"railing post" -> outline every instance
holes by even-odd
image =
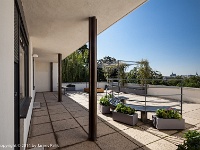
[[[181,116],[182,114],[182,104],[183,100],[182,102],[183,98],[183,88],[181,84]]]

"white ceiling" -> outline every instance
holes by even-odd
[[[147,0],[21,0],[23,7],[26,21],[30,38],[32,42],[34,52],[40,56],[36,59],[39,61],[57,62],[57,54],[59,53],[63,54],[63,59],[88,41],[88,18],[92,16],[96,16],[98,25],[98,34],[100,33],[132,11],[145,2]]]

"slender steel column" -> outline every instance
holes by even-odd
[[[61,102],[62,100],[62,54],[58,54],[58,102]]]
[[[53,92],[53,62],[50,62],[50,91]]]
[[[90,76],[89,83],[89,135],[88,139],[92,141],[94,141],[96,140],[97,132],[97,21],[96,17],[89,17],[89,62],[90,60],[89,65]]]

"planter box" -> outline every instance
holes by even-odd
[[[110,106],[104,106],[100,104],[99,105],[99,109],[102,114],[107,114],[111,113],[110,108]]]
[[[159,118],[155,115],[153,115],[152,118],[154,127],[156,127],[158,129],[185,129],[185,119],[167,119]]]
[[[113,120],[117,121],[130,125],[135,125],[138,121],[138,114],[136,113],[132,115],[128,115],[128,114],[121,113],[114,111],[113,112]]]

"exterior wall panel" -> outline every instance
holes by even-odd
[[[58,63],[53,63],[53,91],[58,91]]]
[[[1,70],[0,75],[0,86],[1,84],[0,91],[0,116],[1,120],[0,127],[0,145],[8,145],[13,146],[14,142],[14,1],[12,0],[1,0],[0,9],[0,62],[0,66]]]
[[[44,62],[37,62],[37,61],[36,59],[35,66],[35,82],[36,92],[39,92],[50,91],[50,74],[51,72],[50,67],[50,63]]]
[[[29,92],[31,97],[32,97],[31,101],[27,115],[27,117],[22,121],[20,122],[23,122],[23,140],[22,138],[23,142],[22,140],[21,143],[26,144],[27,142],[28,135],[30,122],[31,120],[33,105],[34,100],[35,96],[35,91],[33,89],[33,56],[32,58],[33,50],[31,41],[29,38]]]

